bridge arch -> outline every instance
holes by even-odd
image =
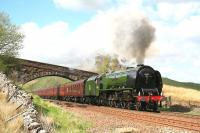
[[[54,73],[50,72],[47,73],[43,72],[39,72],[41,73],[36,73],[33,75],[25,75],[27,76],[23,78],[23,84],[24,84],[31,81],[39,78],[51,76],[55,76],[64,78],[68,79],[72,81],[76,81],[76,78],[78,77],[69,77],[68,75],[64,75],[59,73],[53,72]]]
[[[49,76],[54,76],[63,77],[71,80],[74,81],[82,79],[85,79],[97,74],[97,73],[81,70],[71,68],[67,67],[61,66],[45,63],[34,61],[22,59],[18,59],[20,63],[19,68],[18,70],[13,70],[12,76],[16,78],[17,82],[23,84],[35,79],[42,77]]]

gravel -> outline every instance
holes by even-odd
[[[88,130],[89,133],[130,133],[134,132],[141,133],[195,133],[188,130],[180,129],[172,127],[162,126],[164,125],[158,125],[153,123],[149,123],[140,121],[136,121],[128,120],[111,115],[105,114],[100,112],[96,112],[89,109],[91,107],[87,106],[63,106],[62,104],[62,107],[66,110],[75,114],[76,116],[82,118],[80,119],[85,119],[90,122],[91,122],[93,126],[89,129]]]

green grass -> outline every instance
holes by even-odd
[[[164,107],[159,107],[158,111],[159,109],[159,111],[172,112],[176,112],[185,114],[190,115],[199,115],[200,117],[200,108],[192,106],[191,107],[189,106],[177,105],[173,105],[170,107],[166,107],[162,106]]]
[[[70,132],[77,133],[85,133],[88,131],[86,131],[91,125],[92,124],[88,122],[83,120],[83,119],[76,117],[71,113],[64,111],[63,109],[48,102],[43,100],[38,96],[32,96],[34,97],[33,101],[35,106],[36,106],[37,110],[45,116],[49,117],[53,119],[54,123],[55,132],[58,133],[66,133]]]
[[[200,91],[200,84],[188,82],[181,82],[177,81],[167,78],[163,78],[163,83],[169,85],[177,87],[189,88],[193,89],[198,90]]]
[[[189,112],[185,114],[194,115],[199,115],[200,117],[200,109],[199,108],[195,108],[190,112]]]
[[[54,132],[59,133],[66,133],[70,132],[81,133],[86,133],[87,127],[88,129],[91,125],[91,124],[77,117],[71,113],[65,111],[61,108],[43,100],[38,96],[32,96],[34,97],[33,102],[37,109],[43,117],[52,119],[54,124],[53,125],[52,127]],[[62,85],[71,81],[67,79],[55,76],[46,76],[48,77],[44,77],[33,80],[27,83],[22,86],[23,89],[30,92],[33,90],[42,89],[50,87],[55,87],[59,85]]]
[[[55,87],[59,85],[62,85],[66,83],[71,82],[70,80],[60,77],[54,76],[46,76],[48,77],[44,77],[33,80],[23,85],[22,88],[27,91],[30,92],[33,90],[42,89],[50,87]]]

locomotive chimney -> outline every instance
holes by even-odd
[[[144,64],[137,64],[137,67],[144,66]]]

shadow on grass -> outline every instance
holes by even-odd
[[[176,104],[177,105],[172,105],[169,109],[169,111],[174,112],[179,112],[186,113],[192,111],[192,107],[180,105]]]
[[[87,105],[86,105],[82,104],[84,105],[79,104],[75,105],[74,103],[65,103],[64,105],[68,107],[76,107],[87,108]]]

